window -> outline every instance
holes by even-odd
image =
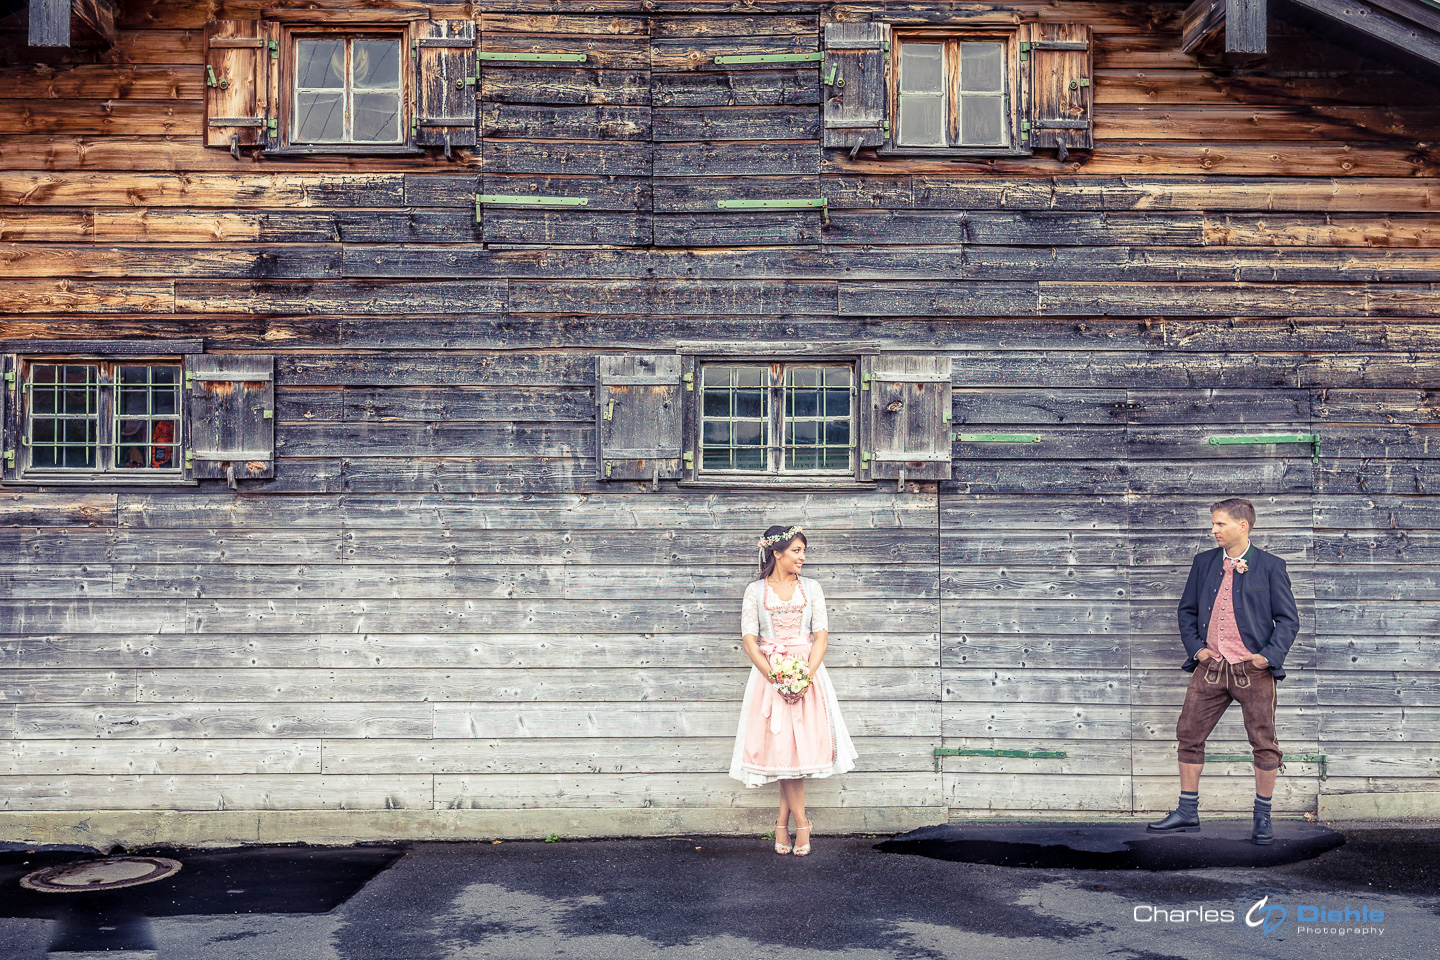
[[[261,479],[274,476],[274,357],[265,354],[202,354],[203,343],[194,340],[78,341],[0,341],[0,346],[36,353],[0,353],[0,437],[3,441],[0,477],[4,482],[52,485],[135,483],[172,484],[207,479]]]
[[[820,473],[852,474],[854,470],[854,368],[848,364],[786,364],[750,365],[707,363],[701,365],[701,472],[727,471],[770,474]]]
[[[29,362],[23,376],[24,392],[22,402],[27,467],[31,472],[94,473],[179,474],[181,459],[180,367],[178,363]]]
[[[1010,142],[1010,98],[1007,78],[1006,43],[999,40],[950,40],[935,42],[927,41],[901,42],[898,60],[898,143],[902,146],[936,146],[1007,147]]]
[[[400,36],[351,38],[295,37],[294,97],[291,109],[290,142],[296,144],[346,143],[397,144],[404,140],[403,87],[400,67],[402,42]]]

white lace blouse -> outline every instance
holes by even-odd
[[[764,594],[768,589],[772,606],[784,603],[773,591],[764,580],[758,580],[747,586],[742,607],[742,636],[754,635],[762,639],[773,639],[773,630],[769,614],[763,599]],[[791,602],[798,602],[803,588],[805,604],[799,635],[807,640],[812,633],[819,631],[828,631],[828,620],[823,592],[818,581],[801,577],[798,589]]]

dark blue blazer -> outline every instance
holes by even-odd
[[[1247,555],[1248,573],[1234,575],[1233,598],[1237,625],[1246,648],[1265,657],[1276,680],[1284,678],[1283,661],[1298,632],[1299,620],[1290,580],[1283,559],[1252,546]],[[1178,609],[1179,633],[1188,656],[1181,669],[1192,672],[1198,664],[1196,654],[1204,647],[1216,597],[1223,579],[1222,549],[1218,547],[1198,555],[1194,560]]]

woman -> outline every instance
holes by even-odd
[[[838,709],[838,703],[822,663],[828,640],[828,625],[823,593],[817,581],[801,577],[807,543],[801,528],[778,525],[769,527],[760,541],[760,579],[746,588],[742,613],[743,648],[754,665],[747,684],[729,775],[753,788],[778,779],[781,790],[774,850],[780,854],[808,855],[811,849],[809,824],[804,807],[804,779],[826,777],[852,769],[857,755]],[[813,683],[795,703],[786,702],[769,679],[774,661],[787,656],[803,659]],[[789,820],[793,814],[796,827],[795,846],[789,842]]]

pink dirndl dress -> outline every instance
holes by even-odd
[[[788,704],[768,680],[753,664],[747,684],[729,774],[752,788],[780,779],[823,778],[853,769],[857,755],[844,722],[824,664],[820,665],[811,688],[797,704]],[[764,580],[753,582],[746,590],[742,612],[742,634],[758,636],[761,652],[772,663],[781,656],[809,657],[814,631],[829,630],[824,597],[818,582],[802,577],[789,603],[781,600]]]

